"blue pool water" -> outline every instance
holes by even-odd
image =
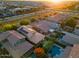
[[[59,47],[54,45],[49,51],[49,53],[51,56],[52,57],[58,55],[60,55],[61,51],[60,49],[62,48]]]

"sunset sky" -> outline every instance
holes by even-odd
[[[25,1],[52,1],[50,0],[22,0]],[[64,1],[79,1],[79,0],[61,0]]]
[[[51,0],[4,0],[7,1],[53,1]],[[64,1],[79,1],[79,0],[61,0]],[[0,0],[1,1],[3,0]]]

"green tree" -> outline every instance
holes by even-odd
[[[72,18],[69,19],[65,21],[65,25],[68,26],[72,27],[74,29],[75,28],[77,23],[76,19]]]
[[[31,18],[31,22],[34,22],[38,20],[35,18]]]
[[[44,51],[48,51],[53,45],[55,43],[51,40],[47,40],[49,41],[45,41],[43,44],[43,48],[46,50]]]
[[[26,25],[30,24],[30,20],[26,19],[27,20],[22,20],[20,23],[20,25]]]
[[[16,30],[17,28],[18,27],[14,24],[7,24],[3,26],[3,28],[5,31],[8,30]]]
[[[68,26],[74,29],[76,27],[77,21],[76,22],[77,18],[75,17],[70,17],[70,18],[63,21],[60,22],[62,23],[60,23],[62,28],[65,28],[63,27]]]
[[[12,29],[15,30],[18,28],[16,24],[12,24]]]
[[[5,29],[3,30],[12,30],[13,28],[11,24],[7,24],[6,25],[5,24],[3,28]]]

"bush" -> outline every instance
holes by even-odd
[[[7,24],[3,26],[3,28],[5,31],[8,30],[16,30],[17,28],[18,27],[14,24]]]
[[[8,24],[4,25],[3,29],[4,27],[4,30],[11,30],[12,29],[12,25],[11,24]]]
[[[30,21],[28,20],[22,20],[20,23],[20,25],[26,25],[30,24]]]
[[[37,19],[36,18],[32,18],[31,21],[31,22],[35,22]]]
[[[16,24],[12,24],[12,29],[15,30],[18,28]]]

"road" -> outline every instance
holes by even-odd
[[[4,19],[3,23],[13,21],[21,19],[25,17],[38,16],[40,14],[42,14],[50,12],[50,10],[42,10],[44,11],[39,11],[27,14],[20,15],[16,16],[8,17],[9,18],[4,18]]]
[[[3,23],[13,21],[21,19],[25,17],[38,16],[40,14],[48,13],[51,12],[55,12],[62,13],[63,15],[63,13],[71,15],[75,15],[73,14],[78,15],[79,13],[78,11],[64,10],[66,11],[62,10],[63,11],[59,10],[47,9],[45,10],[39,11],[27,14],[15,16],[9,17],[4,19]]]
[[[26,17],[38,16],[42,14],[48,13],[51,12],[49,13],[56,12],[62,14],[67,14],[72,16],[73,15],[79,15],[79,12],[77,11],[65,10],[66,11],[62,10],[54,10],[50,8],[47,8],[47,9],[40,11],[35,12],[27,14],[20,15],[16,16],[8,17],[9,18],[4,18],[4,21],[2,22],[3,24],[12,22],[13,21],[17,21],[22,19]]]
[[[0,24],[0,28],[2,28],[2,25],[6,24],[7,23],[11,23],[19,21],[24,18],[28,18],[29,16],[29,18],[33,16],[38,16],[42,14],[45,14],[50,12],[50,10],[46,10],[48,9],[40,11],[39,11],[27,14],[26,14],[15,16],[10,17],[6,18],[3,19],[2,24],[1,26]]]

